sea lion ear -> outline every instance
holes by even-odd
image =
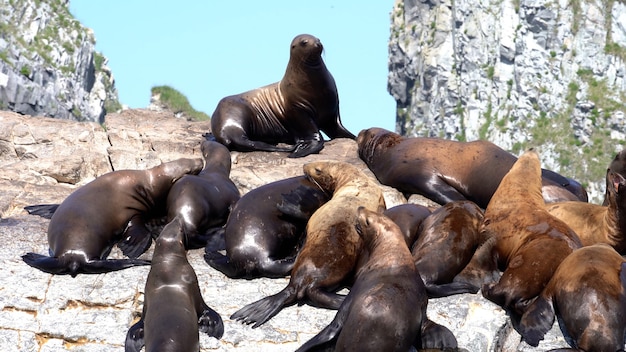
[[[626,186],[626,179],[621,175],[617,173],[611,171],[610,174],[610,179],[616,193],[619,193],[619,189],[620,185],[625,186]]]

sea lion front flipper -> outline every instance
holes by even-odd
[[[337,312],[333,320],[323,329],[319,333],[309,340],[296,350],[296,352],[303,352],[311,350],[315,347],[314,351],[319,351],[321,346],[328,347],[328,350],[333,350],[336,343],[336,339],[341,331],[349,313],[352,299],[352,296],[348,295]]]
[[[236,320],[248,325],[254,323],[253,328],[257,328],[266,322],[278,313],[282,308],[295,303],[296,293],[292,287],[288,286],[278,293],[267,297],[247,305],[237,311],[231,315],[230,319]]]
[[[541,294],[533,303],[529,305],[527,309],[522,316],[519,324],[514,324],[514,327],[522,337],[522,339],[532,346],[537,347],[539,343],[543,339],[545,335],[553,326],[555,318],[555,313],[551,301],[547,300]]]
[[[289,158],[298,158],[306,156],[312,154],[317,154],[323,149],[324,145],[324,141],[320,139],[320,140],[315,139],[313,140],[299,140],[296,144],[293,152],[288,155]]]
[[[150,232],[146,227],[143,221],[136,216],[130,220],[127,228],[124,234],[124,238],[117,245],[123,253],[125,255],[132,259],[138,258],[142,254],[149,248],[152,242],[152,237]]]
[[[320,191],[311,189],[312,188],[301,185],[287,193],[281,193],[282,202],[276,206],[278,210],[285,215],[301,221],[308,221],[311,216],[319,207],[321,203],[319,199],[321,195]],[[331,197],[326,194],[327,199]],[[327,193],[323,190],[322,190],[323,194]]]
[[[426,319],[421,327],[421,341],[417,341],[414,345],[418,350],[423,349],[435,349],[439,350],[458,349],[458,343],[453,333],[446,327],[436,323],[428,319]]]
[[[234,267],[230,262],[228,257],[223,255],[217,251],[211,251],[207,250],[204,255],[204,259],[207,264],[213,268],[219,271],[228,277],[232,279],[236,279],[241,278],[244,274],[243,270],[240,270]]]
[[[67,265],[61,263],[57,258],[43,255],[31,252],[22,255],[23,261],[30,266],[50,274],[68,274],[68,269]]]
[[[127,333],[125,341],[125,352],[139,352],[145,344],[144,339],[144,323],[143,318],[136,323],[130,327]]]
[[[37,205],[25,206],[24,209],[31,215],[37,215],[47,219],[51,219],[54,213],[57,209],[59,206],[59,204],[39,204],[41,205]]]
[[[429,298],[439,298],[446,297],[457,294],[470,293],[474,294],[479,291],[479,287],[473,285],[469,283],[461,282],[454,282],[450,283],[438,285],[434,284],[426,284],[425,286],[427,294]]]
[[[186,236],[187,241],[186,246],[187,249],[192,249],[205,248],[205,251],[209,251],[213,252],[226,249],[224,234],[225,228],[221,226],[208,229],[204,234],[198,235],[190,238]]]
[[[206,306],[204,310],[200,316],[198,321],[199,331],[200,331],[218,339],[219,339],[223,336],[224,330],[223,320],[219,314],[208,306]]]

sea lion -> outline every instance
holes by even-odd
[[[344,162],[334,161],[316,161],[308,163],[303,166],[305,176],[332,195],[331,199],[314,212],[307,224],[305,242],[295,261],[288,285],[278,293],[247,305],[233,314],[230,318],[248,324],[253,324],[253,328],[260,326],[276,314],[284,307],[300,302],[305,302],[321,308],[338,309],[345,296],[336,293],[353,275],[362,247],[362,242],[354,226],[359,205],[371,210],[381,212],[386,208],[382,191],[377,183],[354,166]]]
[[[590,203],[576,202],[563,202],[547,204],[546,208],[549,213],[567,223],[578,236],[584,246],[600,243],[609,244],[621,254],[626,254],[626,178],[608,168],[606,179],[606,200],[608,205],[604,206]]]
[[[427,207],[422,205],[410,203],[400,204],[385,210],[383,213],[397,224],[401,230],[403,234],[408,247],[408,249],[412,247],[419,234],[419,229],[423,220],[431,214],[431,210]]]
[[[479,288],[469,283],[453,281],[456,275],[460,273],[471,260],[477,248],[486,240],[480,230],[483,219],[483,210],[471,201],[454,201],[444,205],[431,213],[421,224],[418,237],[411,250],[415,265],[423,280],[429,297],[436,298],[457,294],[478,292]]]
[[[320,129],[330,138],[356,138],[342,124],[340,119],[338,94],[334,79],[326,67],[322,58],[323,47],[319,39],[311,35],[302,34],[295,37],[291,44],[289,61],[283,78],[278,82],[246,92],[221,99],[211,117],[211,130],[217,141],[225,145],[231,150],[246,151],[266,151],[291,152],[288,156],[294,158],[319,152],[325,144]],[[277,146],[278,143],[294,144],[288,147]]]
[[[219,339],[223,336],[224,328],[221,316],[207,305],[202,296],[195,271],[188,261],[185,247],[184,220],[179,217],[175,217],[165,226],[156,240],[152,262],[145,286],[144,301],[141,319],[128,330],[125,342],[126,352],[139,352],[145,344],[145,352],[154,351],[199,351],[199,330]]]
[[[61,203],[52,216],[48,227],[49,257],[34,253],[26,253],[22,258],[29,265],[52,274],[70,274],[73,278],[79,273],[95,274],[119,270],[132,266],[149,264],[148,261],[135,259],[149,248],[152,238],[143,221],[165,212],[165,201],[172,184],[186,174],[199,172],[204,165],[201,158],[188,159],[184,158],[160,164],[147,170],[118,170],[103,175],[74,191]],[[131,260],[106,259],[115,243]]]
[[[517,159],[514,155],[487,141],[481,140],[470,142],[462,142],[435,138],[407,137],[379,128],[370,128],[361,131],[357,137],[358,155],[369,167],[381,183],[395,188],[406,194],[420,194],[440,204],[456,200],[471,200],[484,209],[504,176],[511,168]],[[548,170],[542,170],[542,182],[548,189],[547,200],[576,200],[587,201],[587,193],[579,183]]]
[[[201,151],[205,162],[204,167],[197,175],[184,175],[172,185],[167,198],[167,222],[178,216],[183,220],[187,249],[205,247],[207,240],[220,240],[215,238],[214,233],[220,231],[227,219],[231,209],[241,196],[237,187],[229,177],[231,168],[231,161],[229,149],[217,142],[205,140],[201,142]]]
[[[562,260],[582,245],[576,234],[564,222],[547,213],[541,191],[541,169],[537,152],[531,149],[522,154],[502,180],[485,211],[481,229],[486,236],[495,238],[492,255],[498,268],[503,272],[498,282],[484,285],[481,290],[484,297],[505,309],[515,324],[528,305],[543,289]]]
[[[314,337],[301,346],[296,352],[310,351],[317,346],[333,346],[335,351],[408,351],[412,345],[418,350],[427,349],[457,349],[457,341],[450,330],[429,320],[427,316],[428,298],[419,272],[416,268],[400,228],[390,219],[382,214],[359,207],[355,227],[369,253],[368,261],[357,271],[355,282],[339,309],[333,321]]]
[[[526,310],[517,329],[528,344],[536,347],[544,336],[552,327],[556,315],[566,341],[573,348],[580,351],[624,351],[626,324],[626,263],[623,257],[609,245],[600,243],[578,249],[564,259],[541,294]]]
[[[304,176],[297,176],[265,184],[256,188],[243,195],[233,208],[224,228],[224,239],[226,246],[226,257],[219,252],[219,248],[206,248],[205,261],[212,267],[231,278],[283,277],[289,274],[294,263],[295,257],[304,238],[307,221],[320,206],[330,199],[330,195]]]
[[[611,162],[608,167],[607,174],[606,173],[607,178],[606,181],[608,186],[609,179],[608,181],[608,172],[611,171],[620,175],[626,179],[626,148],[625,150],[620,151]],[[602,205],[608,205],[608,188],[605,192],[605,197]]]

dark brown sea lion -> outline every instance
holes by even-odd
[[[166,225],[156,240],[151,268],[146,281],[144,301],[141,319],[130,328],[127,334],[125,344],[126,352],[139,352],[145,344],[145,352],[156,351],[199,351],[199,330],[219,339],[223,336],[224,328],[221,316],[207,305],[202,296],[195,271],[188,261],[185,246],[184,221],[176,216],[171,222]]]
[[[608,177],[609,171],[620,175],[626,179],[626,148],[618,153],[609,165],[606,176],[607,176],[606,183],[607,181],[607,188],[609,182]],[[608,205],[608,187],[605,193],[605,198],[602,205]]]
[[[217,141],[225,145],[231,150],[248,151],[260,150],[265,151],[291,152],[288,157],[300,157],[319,152],[323,147],[324,141],[320,129],[330,138],[356,138],[342,124],[340,119],[338,94],[334,79],[326,67],[322,58],[323,47],[319,39],[311,35],[302,34],[295,37],[291,44],[290,57],[284,77],[278,82],[239,94],[223,98],[218,104],[211,118],[211,130]],[[278,143],[295,144],[288,147],[277,146]]]
[[[517,159],[514,155],[487,141],[462,142],[435,138],[410,138],[379,128],[370,128],[361,131],[357,138],[359,156],[369,167],[381,183],[395,188],[406,194],[420,194],[440,204],[456,200],[471,200],[484,209],[504,176],[511,168]],[[587,201],[587,193],[579,183],[548,170],[542,170],[542,182],[547,188],[546,198],[550,200],[578,200]]]
[[[165,201],[172,184],[185,174],[198,173],[203,167],[202,158],[180,159],[163,163],[148,170],[124,170],[114,171],[103,175],[76,190],[61,203],[52,216],[48,227],[49,257],[34,253],[27,253],[22,258],[28,264],[45,272],[53,274],[69,274],[74,277],[79,273],[102,273],[126,268],[132,266],[149,264],[148,261],[135,259],[149,248],[151,241],[150,231],[146,228],[144,220],[165,212]],[[116,243],[130,259],[106,259],[111,249]]]
[[[533,150],[529,150],[520,157],[502,180],[485,211],[482,229],[488,237],[495,238],[492,255],[498,268],[503,272],[498,282],[484,285],[481,290],[484,297],[504,308],[511,317],[514,324],[527,307],[542,291],[563,259],[582,245],[576,234],[562,221],[551,215],[545,209],[545,205],[541,192],[541,170],[538,154]]]
[[[232,208],[241,196],[237,187],[229,177],[231,168],[231,161],[229,149],[217,142],[204,140],[201,144],[201,150],[205,163],[204,168],[196,175],[185,175],[172,185],[167,198],[167,215],[168,222],[177,216],[183,220],[187,248],[198,248],[205,247],[207,240],[215,239],[214,233],[220,230],[225,223]]]
[[[397,224],[402,231],[408,247],[412,247],[419,234],[419,229],[423,220],[431,214],[431,211],[428,207],[411,203],[407,203],[405,204],[400,204],[385,210],[383,213]]]
[[[479,287],[463,282],[454,282],[455,276],[460,273],[471,260],[476,250],[486,240],[479,230],[483,220],[483,210],[471,201],[454,201],[446,204],[436,210],[422,222],[418,237],[411,250],[415,264],[426,286],[426,291],[430,298],[443,297],[455,294],[478,292]]]
[[[216,249],[207,247],[205,257],[208,264],[231,278],[283,277],[289,274],[294,263],[297,252],[304,238],[307,221],[316,210],[330,198],[330,193],[325,192],[304,176],[296,176],[264,185],[256,188],[243,195],[233,208],[224,229],[224,238],[226,246],[226,257]]]
[[[326,191],[332,194],[332,198],[313,213],[307,224],[305,244],[296,258],[287,287],[278,293],[247,305],[233,314],[230,318],[248,324],[254,324],[253,328],[260,326],[276,314],[284,307],[300,302],[305,302],[321,308],[338,309],[345,296],[334,292],[339,289],[352,277],[362,248],[362,242],[354,226],[359,205],[371,210],[381,212],[385,210],[385,203],[381,189],[377,183],[354,166],[344,162],[334,161],[317,161],[303,165],[304,172],[307,177]]]
[[[579,202],[564,202],[548,204],[546,206],[549,213],[565,222],[578,235],[584,246],[600,243],[605,243],[610,245],[621,254],[626,254],[626,179],[621,175],[613,171],[609,168],[607,171],[606,198],[608,205],[604,206],[595,204]]]
[[[297,352],[311,351],[316,347],[334,345],[334,351],[408,351],[412,345],[419,350],[428,349],[457,349],[457,341],[450,330],[429,320],[427,316],[428,298],[419,272],[416,268],[400,228],[390,218],[359,206],[357,216],[356,229],[369,253],[368,261],[357,271],[355,282],[339,309],[333,321],[318,334],[299,348]]]
[[[528,307],[521,320],[518,330],[526,342],[536,347],[547,331],[551,329],[556,315],[566,341],[576,351],[624,351],[626,327],[626,262],[613,248],[605,244],[598,244],[578,249],[564,259],[539,297]]]

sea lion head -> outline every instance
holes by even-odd
[[[356,138],[359,156],[366,164],[370,165],[374,160],[379,151],[387,149],[396,145],[401,141],[403,137],[393,132],[380,128],[375,127],[361,130]]]
[[[216,141],[204,140],[201,144],[201,150],[205,163],[204,170],[214,169],[217,168],[224,171],[229,175],[231,168],[231,164],[230,152],[228,148],[222,144]]]
[[[377,238],[382,234],[393,233],[397,233],[401,232],[398,226],[391,219],[384,215],[368,209],[360,205],[357,209],[357,214],[355,228],[360,237],[363,239],[365,245],[370,249],[377,242]]]
[[[326,192],[332,193],[339,187],[350,181],[354,180],[360,172],[355,166],[348,163],[332,160],[322,160],[308,163],[303,166],[304,173],[308,180],[314,183],[319,187]]]
[[[150,170],[155,170],[154,177],[162,176],[166,176],[171,178],[171,183],[173,183],[179,179],[186,174],[198,174],[203,168],[204,164],[203,159],[199,158],[183,158],[163,163],[156,167]]]
[[[323,46],[320,40],[314,36],[307,34],[301,34],[292,39],[290,50],[290,60],[297,62],[304,63],[310,66],[317,66],[321,61],[321,55],[323,51]]]

